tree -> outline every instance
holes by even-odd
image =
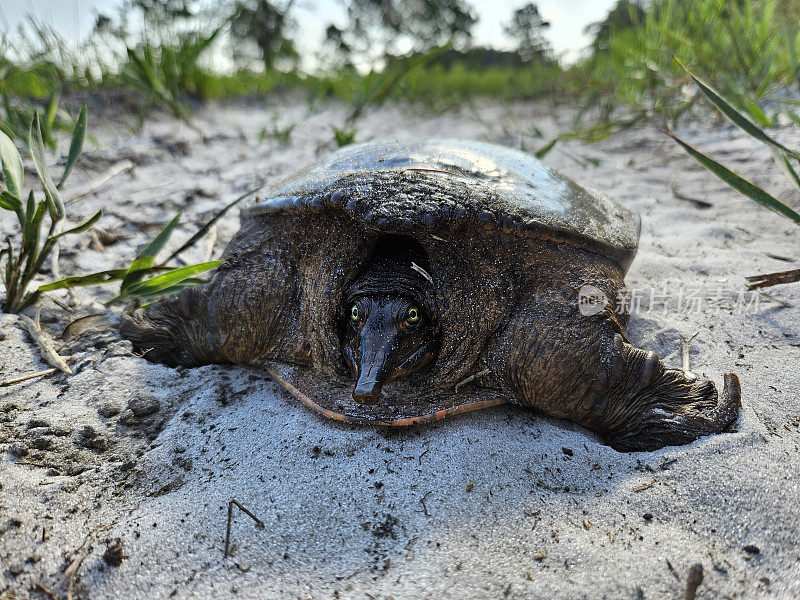
[[[538,7],[535,3],[529,3],[514,11],[510,23],[503,28],[506,34],[517,42],[517,51],[523,63],[527,63],[535,59],[541,62],[548,62],[552,60],[552,52],[549,44],[544,36],[544,31],[550,26],[549,22],[542,20]]]
[[[293,64],[297,62],[298,55],[293,42],[288,36],[293,24],[288,15],[293,3],[291,0],[282,9],[267,0],[236,0],[230,23],[231,27],[230,31],[232,38],[241,41],[253,42],[259,51],[266,70],[274,69],[277,62],[284,60]]]
[[[594,37],[591,46],[594,53],[606,49],[608,40],[613,31],[626,30],[640,25],[644,22],[645,11],[640,0],[618,0],[616,4],[609,12],[605,19],[587,26],[584,31]]]
[[[402,52],[419,52],[451,42],[456,47],[465,47],[471,39],[471,29],[478,20],[465,0],[349,0],[347,7],[348,24],[342,29],[332,26],[326,31],[326,43],[349,61],[355,56],[370,62],[377,58]]]
[[[352,61],[353,49],[347,41],[347,34],[346,30],[340,28],[333,24],[330,24],[326,29],[323,45],[328,48],[337,59],[340,67],[349,68],[353,68]]]

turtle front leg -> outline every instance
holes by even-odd
[[[206,300],[203,296],[201,288],[187,288],[177,296],[162,300],[154,304],[146,310],[141,308],[128,308],[123,312],[119,326],[121,335],[132,342],[135,351],[140,353],[149,360],[166,364],[170,366],[195,366],[222,361],[219,353],[214,347],[207,321]]]
[[[557,417],[573,420],[598,433],[607,444],[620,451],[654,450],[669,445],[685,444],[703,436],[729,430],[739,416],[740,390],[737,375],[727,373],[721,397],[712,382],[676,369],[665,367],[655,353],[637,349],[627,343],[613,314],[608,310],[596,315],[584,316],[576,308],[578,302],[541,298],[526,305],[511,319],[509,327],[488,348],[487,363],[500,366],[496,375],[515,392],[521,403]]]
[[[250,364],[280,355],[288,362],[298,362],[303,336],[286,334],[288,325],[296,325],[297,319],[287,305],[297,304],[296,290],[281,263],[276,260],[260,259],[247,263],[230,261],[219,268],[208,283],[182,290],[178,295],[155,302],[145,309],[125,310],[120,323],[121,335],[132,341],[135,349],[152,361],[171,365],[196,366],[214,363]]]
[[[615,341],[616,350],[612,360],[612,376],[605,391],[599,391],[592,410],[585,417],[609,445],[620,451],[654,450],[663,446],[685,444],[703,436],[728,431],[738,418],[741,402],[740,384],[737,375],[726,372],[721,396],[712,381],[678,369],[665,367],[654,353],[637,349],[622,341],[621,336],[617,335]]]

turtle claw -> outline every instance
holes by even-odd
[[[688,377],[679,369],[666,369],[654,384],[640,391],[630,404],[641,408],[622,428],[606,435],[606,442],[618,451],[640,451],[653,450],[669,445],[685,444],[707,435],[730,431],[738,418],[741,406],[741,390],[738,377],[732,373],[725,373],[722,393],[720,396],[712,381],[698,377],[693,373]]]

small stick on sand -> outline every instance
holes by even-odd
[[[426,516],[430,516],[428,512],[427,507],[425,503],[425,499],[426,499],[428,495],[432,494],[432,492],[428,491],[421,497],[420,502],[422,504],[424,513]]]
[[[58,600],[52,591],[40,582],[38,581],[33,583],[33,588],[34,590],[42,592],[52,600]]]
[[[680,337],[682,342],[682,370],[689,372],[690,370],[690,348],[691,342],[700,332],[696,332],[695,334],[688,338],[681,335]]]
[[[233,515],[233,508],[235,504],[238,508],[256,522],[256,528],[264,528],[264,523],[257,517],[235,499],[231,499],[229,502],[228,509],[225,544],[224,553],[224,558],[229,557],[231,527]]]
[[[131,161],[126,159],[115,163],[104,173],[90,183],[88,187],[66,201],[67,205],[97,190],[114,177],[120,173],[127,170],[131,169],[135,166]]]
[[[214,249],[217,239],[218,234],[218,230],[216,224],[209,229],[209,233],[208,238],[206,244],[206,253],[205,257],[204,262],[208,262],[212,260]]]
[[[23,376],[7,380],[0,382],[0,387],[6,387],[32,379],[49,375],[59,370],[55,368],[45,370]]]
[[[706,201],[688,196],[679,191],[675,182],[671,182],[671,189],[674,196],[678,199],[690,202],[698,208],[703,209],[707,209],[713,207],[713,204]]]
[[[75,312],[75,308],[61,301],[54,297],[50,296],[44,296],[46,299],[51,301],[55,304],[61,308],[70,312]]]
[[[792,270],[755,275],[746,277],[749,289],[754,289],[795,282],[800,281],[800,269],[794,269]]]
[[[46,334],[34,321],[25,315],[19,315],[20,321],[30,336],[35,342],[41,351],[44,359],[47,363],[61,371],[68,374],[73,374],[71,369],[60,355],[55,351]]]
[[[68,583],[68,592],[67,596],[68,600],[72,600],[73,596],[73,589],[77,573],[86,557],[87,557],[91,550],[90,544],[96,537],[98,533],[107,527],[102,525],[95,528],[89,535],[80,547],[74,553],[76,556],[64,571],[64,575]]]
[[[677,580],[680,581],[680,577],[675,569],[671,563],[668,559],[665,559],[668,567],[670,571]]]
[[[89,232],[91,237],[91,244],[93,249],[99,252],[104,252],[106,248],[101,239],[98,233],[95,228],[91,228]]]
[[[695,600],[697,590],[702,582],[704,577],[702,564],[696,563],[688,570],[685,598],[687,600]]]

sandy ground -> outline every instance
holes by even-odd
[[[697,598],[800,598],[800,374],[800,285],[774,287],[771,293],[789,306],[767,302],[737,306],[746,275],[797,267],[797,229],[785,220],[734,194],[650,126],[621,133],[597,145],[561,144],[547,156],[546,163],[642,212],[641,250],[626,281],[646,299],[629,326],[633,342],[681,365],[681,336],[692,337],[691,368],[719,381],[729,369],[741,376],[744,408],[738,431],[655,452],[620,454],[583,429],[515,407],[499,407],[412,429],[387,430],[336,423],[312,413],[256,368],[169,369],[140,359],[113,331],[60,338],[66,325],[80,315],[99,311],[113,289],[86,289],[54,295],[75,312],[43,300],[41,319],[76,372],[0,389],[0,598],[66,598],[71,584],[74,598],[683,598],[690,566],[701,563],[704,575]],[[60,255],[64,274],[120,267],[179,209],[185,213],[171,246],[177,247],[222,205],[254,185],[267,184],[333,150],[331,125],[343,122],[344,108],[328,107],[307,118],[302,103],[286,100],[261,106],[210,107],[199,112],[195,122],[207,139],[171,118],[153,116],[138,133],[111,117],[93,117],[90,127],[101,147],[89,147],[64,194],[70,198],[122,158],[135,166],[69,207],[75,220],[103,208],[101,247],[84,239],[69,238]],[[411,107],[386,107],[368,114],[359,125],[357,139],[448,135],[537,148],[544,143],[523,133],[537,126],[548,135],[570,125],[545,106],[520,104],[509,107],[485,105],[437,115]],[[679,134],[773,190],[798,201],[768,153],[729,126],[680,127]],[[0,315],[0,380],[46,368],[15,315]],[[236,509],[232,529],[232,557],[223,558],[227,506],[234,498],[264,522],[262,528]],[[234,210],[219,223],[213,254],[218,256],[239,225]],[[259,131],[298,122],[289,143],[259,138]],[[204,260],[210,246],[207,239],[183,256],[187,262]],[[798,128],[776,132],[788,145],[800,146]],[[701,298],[701,305],[679,306],[681,293]],[[676,195],[692,197],[713,204],[704,210]],[[4,214],[1,231],[14,225]]]

